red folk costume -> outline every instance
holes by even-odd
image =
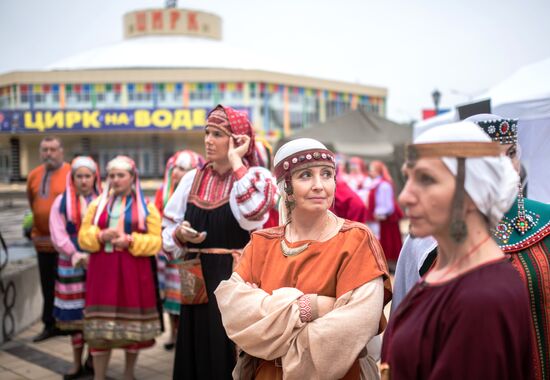
[[[335,201],[332,210],[337,216],[350,220],[362,223],[364,223],[367,218],[367,210],[363,202],[355,192],[351,189],[343,178],[338,173],[336,180]]]
[[[367,219],[368,224],[378,237],[385,254],[388,261],[397,262],[402,245],[402,241],[399,223],[403,216],[401,209],[396,201],[393,181],[385,165],[379,161],[375,161],[370,164],[377,167],[381,174],[370,183],[367,201]]]
[[[129,157],[119,156],[110,162],[108,168],[124,169],[134,173],[134,189],[130,195],[121,197],[113,195],[108,188],[89,207],[78,236],[80,246],[91,253],[88,270],[84,331],[85,339],[95,352],[105,349],[122,348],[133,350],[151,346],[161,330],[161,316],[156,287],[154,256],[161,248],[160,214],[152,203],[146,203],[140,187],[138,173],[134,163]],[[100,241],[100,232],[108,228],[115,228],[127,234],[130,245],[125,250]]]
[[[265,139],[261,138],[256,138],[256,154],[258,158],[258,162],[260,166],[265,168],[270,171],[272,170],[272,147]],[[269,228],[274,227],[279,225],[278,203],[280,196],[277,191],[274,196],[275,198],[273,205],[274,205],[269,211],[269,218],[262,228]]]

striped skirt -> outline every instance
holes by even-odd
[[[163,260],[166,260],[165,273],[165,285],[164,292],[165,296],[163,304],[164,310],[168,313],[174,315],[180,315],[181,299],[181,285],[179,271],[177,263],[180,260],[171,260],[167,258],[163,254]]]
[[[58,328],[67,331],[80,331],[83,327],[83,311],[85,303],[85,288],[86,274],[84,268],[73,268],[70,256],[59,252],[58,261],[57,278],[55,283],[54,314]]]

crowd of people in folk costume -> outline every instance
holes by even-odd
[[[407,146],[402,170],[406,183],[399,195],[384,163],[354,157],[346,161],[318,140],[301,138],[282,145],[274,155],[268,142],[256,140],[247,114],[219,104],[209,113],[204,131],[205,157],[188,150],[177,151],[168,161],[162,185],[151,202],[144,196],[136,163],[127,156],[117,156],[101,169],[91,157],[80,156],[65,164],[60,138],[44,137],[39,148],[43,163],[28,175],[27,191],[34,219],[32,237],[37,252],[44,303],[42,319],[45,328],[34,340],[38,342],[59,334],[71,335],[75,366],[64,377],[71,380],[93,372],[95,380],[105,380],[112,348],[125,350],[124,380],[133,379],[139,351],[152,346],[165,327],[169,332],[165,349],[175,349],[173,379],[529,379],[550,379],[550,206],[524,197],[518,174],[517,120],[487,114],[430,129]],[[402,248],[398,221],[406,216],[410,221],[409,233]],[[397,265],[392,287],[387,263]],[[383,309],[392,299],[392,309],[387,322]],[[106,184],[102,187],[100,169],[105,170]],[[169,313],[168,326],[163,325],[163,312]]]

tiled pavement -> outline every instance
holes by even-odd
[[[42,327],[42,323],[37,323],[0,347],[0,380],[13,380],[36,379],[46,380],[61,379],[62,374],[70,370],[72,362],[72,349],[70,343],[70,337],[66,336],[57,337],[38,343],[32,343],[32,337],[39,333]],[[158,380],[171,378],[174,358],[174,351],[165,351],[163,345],[168,336],[166,332],[158,338],[155,346],[140,352],[135,374],[137,380]],[[113,350],[107,376],[111,379],[121,379],[124,368],[124,352],[120,350]]]

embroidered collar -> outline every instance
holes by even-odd
[[[230,193],[234,182],[233,172],[231,170],[221,175],[214,170],[211,163],[207,163],[203,168],[197,171],[190,192],[188,201],[204,209],[214,209],[228,202]]]
[[[524,199],[525,215],[525,221],[518,213],[518,199],[497,225],[493,231],[493,235],[496,241],[504,252],[513,252],[521,250],[535,244],[550,234],[550,205],[538,202],[528,199]]]

